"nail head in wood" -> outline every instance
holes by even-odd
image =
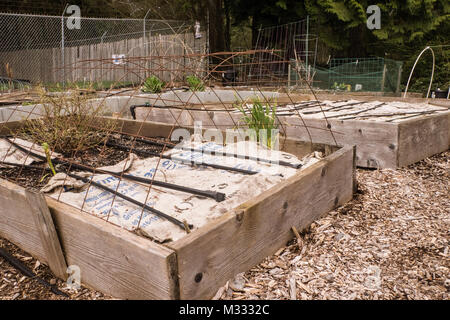
[[[201,281],[203,277],[203,274],[202,273],[198,273],[196,274],[194,279],[196,283],[202,282]]]
[[[236,213],[236,220],[240,222],[240,220],[241,222],[244,216],[244,210],[238,210]]]

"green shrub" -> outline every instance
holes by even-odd
[[[201,79],[200,79],[194,75],[189,75],[191,76],[187,76],[186,79],[188,85],[191,91],[205,91],[205,87]]]
[[[144,82],[141,89],[142,92],[151,93],[160,93],[162,90],[165,84],[164,82],[157,77],[153,75],[152,76],[147,78]]]

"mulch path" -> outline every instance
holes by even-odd
[[[218,291],[215,298],[228,299],[437,299],[448,300],[450,296],[450,261],[449,257],[450,235],[450,152],[448,151],[403,169],[395,170],[356,170],[360,189],[352,201],[314,222],[299,242],[295,241],[247,272],[239,275]]]
[[[0,247],[5,250],[23,263],[39,277],[67,294],[69,298],[53,293],[49,288],[40,283],[36,280],[25,276],[19,271],[13,267],[0,256],[0,300],[17,300],[26,299],[57,300],[69,300],[67,299],[86,300],[111,299],[102,293],[91,290],[83,286],[78,290],[69,289],[65,282],[55,277],[47,266],[41,263],[30,255],[5,239],[0,238]]]
[[[352,201],[323,217],[302,233],[301,241],[293,240],[288,245],[247,272],[236,276],[217,292],[215,299],[437,299],[448,300],[450,296],[450,188],[449,184],[450,162],[450,150],[405,168],[396,170],[356,170],[360,188]],[[33,279],[26,278],[0,257],[0,299],[67,299],[53,293]],[[65,290],[65,283],[55,278],[46,266],[5,240],[0,238],[0,246],[6,249],[46,280],[54,282],[58,288],[70,295],[70,299],[110,299],[101,293],[83,287],[78,292]]]

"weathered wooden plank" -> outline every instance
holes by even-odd
[[[352,198],[353,190],[353,159],[354,147],[346,146],[324,159],[283,182],[277,185],[200,229],[193,232],[182,239],[168,245],[176,251],[178,259],[178,269],[180,276],[180,299],[203,299],[212,297],[217,289],[236,274],[247,270],[258,263],[265,257],[272,254],[292,238],[291,227],[295,226],[299,231],[303,229],[326,212],[346,202]]]
[[[212,112],[205,111],[183,110],[171,108],[172,109],[164,109],[148,107],[140,107],[135,109],[136,118],[141,121],[152,121],[165,123],[170,124],[175,124],[181,126],[193,126],[196,121],[201,121],[203,127],[215,127],[213,117],[214,113]]]
[[[31,253],[42,262],[47,263],[46,252],[42,245],[40,233],[36,228],[31,212],[32,210],[25,194],[25,189],[18,186],[6,180],[0,179],[0,236],[14,243],[24,250]]]
[[[398,122],[399,130],[398,141],[398,166],[400,167],[408,165],[426,158],[433,155],[444,151],[449,148],[449,142],[450,112],[447,114],[442,114],[430,115],[425,117],[415,118],[409,120]]]
[[[357,145],[356,154],[357,166],[369,168],[397,168],[397,160],[398,144],[397,140],[398,132],[398,125],[394,123],[354,120],[341,120],[329,119],[330,128],[327,128],[327,123],[322,119],[303,118],[303,122],[299,117],[280,117],[280,121],[284,122],[287,137],[317,143],[335,145],[335,139],[338,145]]]
[[[320,151],[326,156],[327,156],[340,149],[340,147],[336,146],[316,143],[312,143],[291,138],[282,137],[279,140],[280,149],[285,152],[290,153],[294,155],[299,158],[302,158],[315,151]]]
[[[36,230],[39,232],[42,244],[43,247],[46,253],[46,259],[49,266],[53,273],[58,277],[65,280],[67,277],[67,266],[64,255],[62,251],[58,235],[55,228],[52,217],[44,197],[41,193],[25,190],[26,199],[31,208],[31,212],[35,225]]]
[[[59,234],[68,265],[75,265],[79,267],[81,272],[81,282],[95,289],[118,298],[129,299],[175,299],[179,298],[176,256],[174,251],[128,231],[62,203],[48,197],[47,201]]]
[[[154,122],[146,122],[134,120],[124,119],[117,119],[118,127],[121,128],[121,132],[123,133],[148,137],[168,137],[171,130],[174,126],[169,124]],[[112,119],[114,118],[106,117],[105,118]]]
[[[47,256],[47,252],[42,243],[40,231],[36,227],[33,215],[33,209],[27,199],[25,189],[17,185],[6,180],[0,179],[0,236],[7,239],[31,254],[42,262],[48,264]]]
[[[320,119],[279,116],[280,131],[289,138],[316,143],[332,145],[358,145],[356,157],[358,166],[372,168],[396,168],[398,147],[397,143],[398,131],[398,124],[394,123],[354,120],[343,120],[329,119],[331,129],[327,128],[326,120]],[[208,114],[204,111],[191,112],[195,120],[202,120],[204,128],[218,127],[223,130],[241,125],[242,114],[236,113],[230,113],[222,111],[212,111]],[[175,124],[174,117],[180,116],[180,110],[173,109],[169,110],[163,109],[136,108],[136,116],[139,121],[153,121],[171,124]],[[192,126],[193,117],[184,110],[179,118],[178,124],[184,126]]]

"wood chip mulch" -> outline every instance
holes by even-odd
[[[360,189],[353,200],[312,224],[309,229],[301,233],[301,241],[294,240],[248,272],[240,274],[218,290],[215,299],[439,299],[450,300],[450,260],[449,256],[450,236],[450,150],[403,169],[393,170],[356,170]],[[55,294],[32,279],[27,278],[0,257],[0,299],[67,299]],[[0,239],[0,247],[5,248],[46,280],[56,283],[57,287],[70,295],[70,299],[110,299],[101,293],[83,287],[77,291],[65,290],[65,283],[55,278],[46,266],[5,240]]]
[[[55,294],[47,287],[40,283],[36,280],[25,276],[19,271],[13,267],[0,256],[0,300],[22,300],[26,299],[55,300],[67,300],[71,299],[78,300],[90,300],[107,299],[109,298],[102,293],[91,290],[83,286],[77,290],[69,288],[65,282],[54,276],[48,267],[5,239],[0,238],[0,247],[19,260],[39,277],[68,295],[70,298]]]
[[[247,272],[239,275],[218,291],[215,298],[226,299],[437,299],[448,300],[450,296],[450,261],[449,257],[450,235],[450,152],[448,151],[403,169],[395,170],[356,170],[359,183],[359,191],[354,200],[334,211],[312,224],[299,243],[295,241]]]

